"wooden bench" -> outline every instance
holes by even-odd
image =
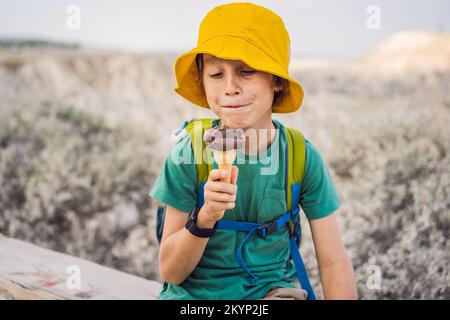
[[[130,274],[112,269],[86,260],[39,247],[29,243],[0,235],[0,299],[124,299],[155,300],[162,286],[159,282],[147,280]]]

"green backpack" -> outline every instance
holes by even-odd
[[[269,223],[263,224],[259,224],[246,222],[228,221],[220,220],[218,223],[218,229],[226,229],[253,233],[261,237],[265,237],[269,235],[274,228],[286,227],[290,235],[290,246],[291,256],[296,267],[298,277],[302,286],[308,293],[307,299],[315,299],[314,293],[310,284],[299,250],[301,240],[300,209],[299,205],[301,186],[304,175],[305,165],[305,139],[301,132],[295,129],[286,127],[286,131],[287,147],[285,151],[285,155],[286,163],[285,168],[286,184],[284,188],[286,192],[286,199],[288,212],[282,216]],[[183,123],[182,127],[174,133],[173,139],[179,139],[187,134],[190,135],[198,177],[197,182],[197,200],[196,205],[192,210],[191,215],[195,213],[204,204],[203,195],[203,187],[206,182],[213,167],[209,152],[205,151],[206,146],[203,140],[203,135],[205,131],[212,127],[214,119],[206,118],[192,119]],[[167,205],[158,206],[157,215],[157,223],[156,230],[158,242],[161,242]],[[243,260],[240,250],[236,252],[236,259],[244,271],[250,276],[253,283],[259,280],[248,269]],[[204,162],[204,154],[207,158]]]

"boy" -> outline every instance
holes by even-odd
[[[232,3],[215,7],[201,23],[197,48],[182,55],[176,60],[175,71],[178,85],[175,91],[198,106],[209,108],[219,117],[213,124],[243,129],[245,133],[245,148],[239,152],[244,162],[233,167],[231,183],[221,182],[226,173],[213,169],[204,187],[204,204],[198,213],[196,227],[202,230],[213,230],[216,223],[222,219],[263,223],[275,219],[287,211],[283,182],[284,168],[283,151],[286,145],[286,128],[278,121],[272,119],[272,112],[286,113],[296,111],[301,105],[304,93],[299,83],[288,75],[290,44],[289,36],[280,17],[264,7],[249,3]],[[195,205],[197,173],[192,153],[192,143],[188,134],[175,145],[149,195],[168,205],[160,249],[160,274],[165,283],[159,299],[306,299],[306,293],[296,281],[296,270],[289,258],[289,242],[286,232],[278,231],[263,239],[255,237],[248,241],[243,253],[248,272],[260,280],[251,282],[236,261],[235,252],[245,237],[244,233],[220,230],[210,237],[199,237],[190,232],[186,226],[188,214]],[[306,140],[305,174],[301,190],[300,205],[308,218],[313,237],[325,300],[357,298],[353,268],[342,243],[333,212],[339,207],[340,201],[328,171],[318,150]],[[275,155],[280,156],[277,169],[269,174],[261,174],[263,163]],[[175,160],[181,150],[190,150],[191,156],[190,163],[179,163]],[[250,131],[257,131],[256,140],[250,140]]]

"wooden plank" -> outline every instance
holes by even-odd
[[[159,282],[148,280],[94,263],[86,260],[39,247],[29,243],[0,235],[0,299],[128,299],[155,300],[162,287]]]

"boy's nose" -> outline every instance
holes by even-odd
[[[233,75],[229,75],[226,77],[225,84],[225,94],[228,95],[235,95],[241,93],[241,89],[238,83],[237,78],[237,77]]]

